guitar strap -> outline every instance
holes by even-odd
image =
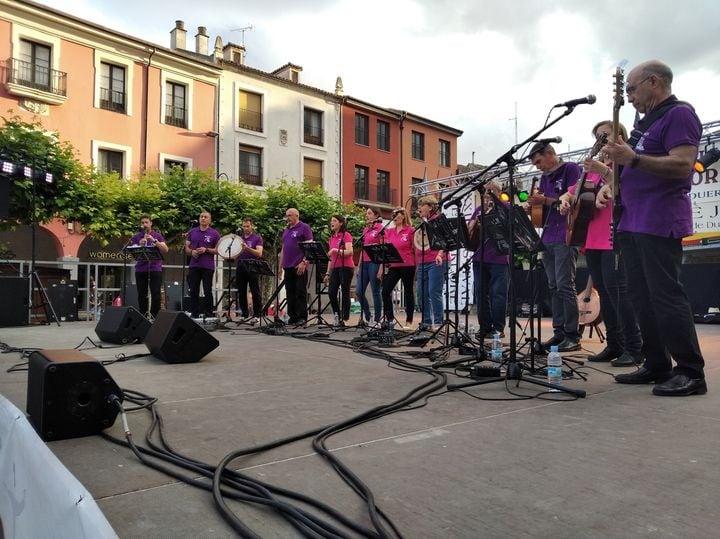
[[[671,109],[679,105],[685,105],[689,107],[694,111],[694,107],[687,102],[678,100],[675,95],[671,95],[651,111],[643,116],[643,118],[636,121],[630,137],[627,143],[634,149],[642,136],[654,123],[665,115]]]

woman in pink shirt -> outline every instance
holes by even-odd
[[[338,215],[332,215],[330,225],[332,233],[329,242],[328,256],[330,260],[325,278],[329,282],[328,291],[330,302],[333,312],[337,316],[341,327],[349,319],[350,311],[350,286],[354,271],[353,248],[353,241],[351,236],[346,230],[346,220],[344,216]],[[338,298],[338,290],[341,294],[340,302]]]
[[[386,229],[385,234],[386,242],[394,245],[402,258],[402,262],[386,264],[389,268],[387,274],[383,276],[383,267],[379,268],[377,276],[383,280],[382,291],[382,298],[385,321],[389,324],[394,318],[392,295],[393,290],[399,281],[403,283],[406,318],[405,323],[406,327],[412,324],[415,306],[413,285],[416,267],[413,242],[414,238],[414,231],[412,223],[406,212],[403,208],[396,208],[393,212],[393,226]]]

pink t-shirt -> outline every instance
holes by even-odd
[[[584,249],[601,250],[612,250],[611,237],[612,207],[612,200],[606,207],[601,209],[595,208],[593,217],[589,224]],[[586,180],[602,187],[605,183],[598,173],[588,172]],[[574,195],[579,181],[578,179],[578,183],[572,186],[567,190]]]
[[[430,249],[430,244],[428,236],[425,231],[425,227],[421,227],[414,233],[417,237],[417,245],[425,245],[425,250],[423,255],[423,249],[417,248],[415,253],[417,264],[422,264],[435,263],[435,259],[441,250],[434,250]],[[442,254],[442,260],[448,260],[447,253]],[[434,214],[429,220],[437,218],[439,214]]]
[[[376,223],[371,226],[366,226],[363,230],[363,246],[381,243],[381,238],[379,232],[383,227],[383,223]],[[361,262],[369,262],[371,261],[368,254],[363,250],[362,255]]]
[[[400,267],[415,266],[414,247],[413,240],[414,238],[413,227],[406,226],[401,229],[391,228],[386,229],[385,234],[387,242],[394,245],[403,259],[403,263],[392,263],[388,265],[391,267]]]
[[[340,256],[340,253],[336,253],[330,256],[330,262],[332,268],[347,267],[354,268],[353,253],[353,249],[345,250],[344,256]],[[329,244],[330,249],[336,248],[339,249],[344,248],[346,243],[352,243],[352,238],[349,232],[342,233],[335,233],[330,237]]]

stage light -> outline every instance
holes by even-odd
[[[517,192],[518,201],[523,202],[523,203],[527,201],[529,196],[528,192],[524,190]]]
[[[695,161],[694,170],[699,173],[703,173],[708,167],[720,159],[720,150],[714,147],[704,153],[700,158]]]
[[[33,177],[33,173],[32,168],[26,165],[22,167],[22,175],[26,178],[31,178]]]
[[[15,167],[14,163],[10,162],[11,161],[2,160],[0,165],[1,169],[0,169],[3,174],[13,174],[15,171]]]
[[[510,199],[510,195],[504,191],[502,191],[499,196],[500,201],[501,201],[504,203],[509,203]]]
[[[40,181],[44,181],[45,183],[52,184],[53,182],[53,174],[49,172],[44,172],[40,171],[36,173],[36,179]]]

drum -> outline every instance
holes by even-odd
[[[242,252],[242,247],[245,243],[241,236],[234,234],[228,234],[221,237],[217,244],[218,255],[225,259],[230,259],[235,258]]]

